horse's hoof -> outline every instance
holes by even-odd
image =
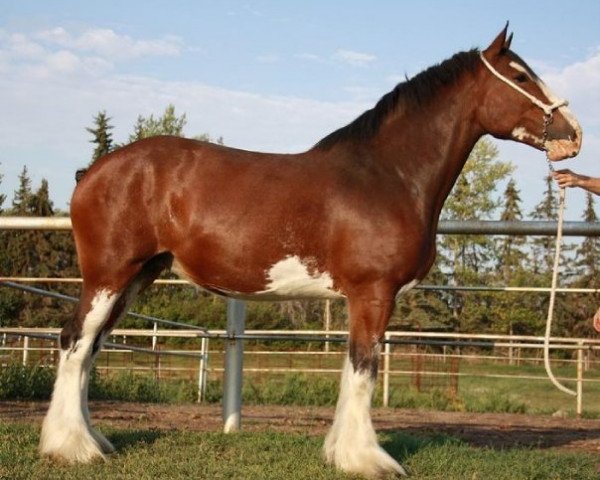
[[[383,479],[388,478],[392,475],[399,476],[407,476],[406,472],[402,466],[395,460],[382,448],[376,444],[361,448],[344,451],[338,445],[326,444],[325,448],[325,452],[326,461],[341,470],[347,473],[358,474],[370,479]]]
[[[108,451],[114,450],[108,441],[103,437],[103,442],[98,440],[92,436],[90,432],[86,430],[72,430],[60,429],[51,432],[43,428],[41,436],[39,450],[41,455],[62,463],[74,464],[79,463],[90,463],[100,460],[106,460],[104,453],[109,453]]]

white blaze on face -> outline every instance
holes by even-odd
[[[327,272],[310,272],[308,266],[298,256],[288,256],[271,267],[267,273],[268,283],[265,290],[256,293],[260,295],[290,297],[324,298],[341,297],[342,295],[334,290],[333,280]]]
[[[571,126],[575,130],[577,138],[564,140],[547,141],[545,146],[550,151],[555,148],[560,149],[566,146],[568,149],[568,144],[575,142],[577,151],[579,150],[582,135],[581,128],[571,111],[565,106],[561,106],[557,110]],[[539,87],[546,99],[539,99],[550,105],[560,101],[560,97],[554,94],[546,84],[538,77],[530,72],[527,68],[515,61],[511,61],[508,65],[516,71],[525,75]],[[531,133],[525,127],[518,126],[510,133],[514,139],[522,141],[531,140],[538,144],[543,144],[543,139],[538,136]]]

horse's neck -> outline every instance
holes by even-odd
[[[392,167],[398,175],[399,180],[420,196],[420,201],[425,202],[425,210],[434,216],[436,221],[445,200],[453,186],[477,140],[485,133],[474,121],[476,105],[476,100],[470,92],[472,86],[465,82],[462,87],[454,87],[452,91],[431,102],[427,108],[405,112],[400,111],[386,121],[374,143],[377,150],[378,160]]]

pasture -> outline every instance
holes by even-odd
[[[163,479],[356,479],[361,477],[342,474],[321,461],[323,436],[333,416],[333,409],[320,407],[248,407],[243,434],[220,434],[220,408],[216,406],[180,405],[175,406],[96,402],[92,406],[95,422],[117,448],[117,454],[111,456],[108,462],[73,466],[59,465],[37,456],[40,422],[47,403],[8,403],[0,405],[0,478],[5,479]],[[600,472],[600,462],[597,455],[599,430],[595,422],[588,420],[566,420],[518,415],[481,415],[400,410],[375,409],[373,417],[382,445],[407,468],[411,479],[511,479],[597,479]]]

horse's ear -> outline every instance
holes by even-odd
[[[512,41],[513,35],[512,33],[507,37],[509,22],[507,22],[504,28],[485,51],[487,57],[492,57],[492,56],[505,53],[510,47]]]

